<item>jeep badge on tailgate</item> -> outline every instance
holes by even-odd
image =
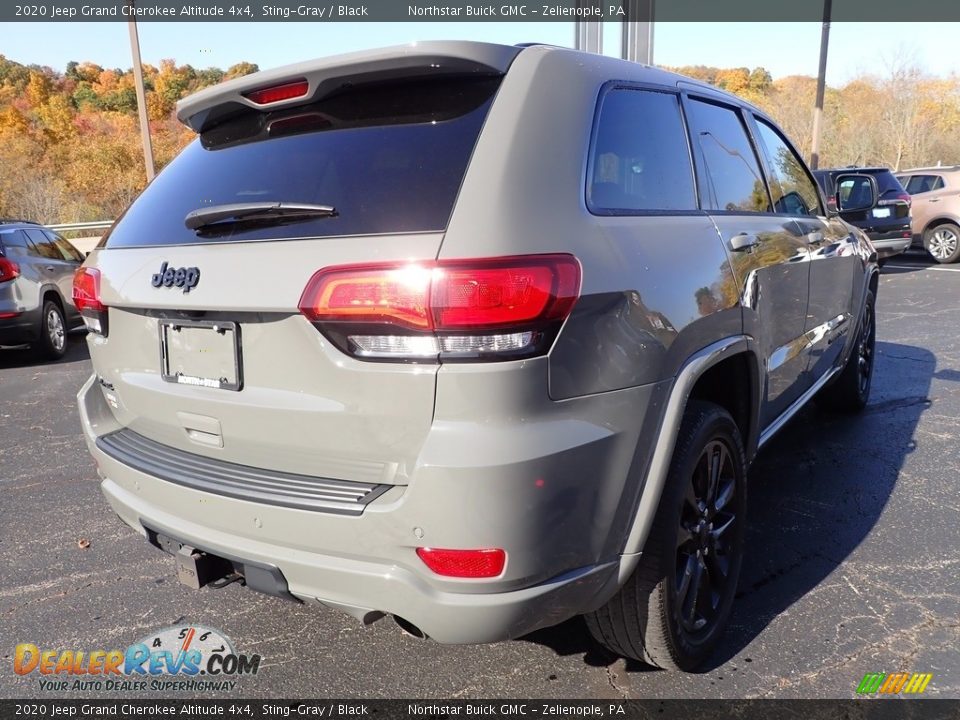
[[[152,285],[157,288],[162,287],[182,287],[184,294],[188,292],[198,284],[200,276],[199,268],[195,267],[181,268],[174,268],[168,267],[166,260],[161,266],[159,272],[152,276]]]

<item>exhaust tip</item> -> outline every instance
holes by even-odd
[[[394,615],[393,618],[397,625],[407,634],[418,639],[427,639],[427,635],[418,627],[409,621],[399,616]]]

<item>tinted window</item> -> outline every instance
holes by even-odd
[[[879,194],[882,197],[889,194],[901,194],[905,192],[904,188],[890,170],[883,169],[879,170],[868,170],[869,174],[873,175],[877,182]],[[852,167],[849,172],[863,172]]]
[[[906,186],[906,191],[911,195],[924,193],[942,189],[944,185],[942,177],[934,175],[918,175],[910,178]]]
[[[27,254],[27,243],[26,236],[19,230],[8,230],[0,231],[0,253],[9,256],[22,256]]]
[[[444,231],[499,78],[473,77],[358,86],[308,105],[266,113],[251,112],[230,119],[206,131],[164,169],[118,221],[104,240],[107,247],[175,244],[228,240],[432,231]],[[279,225],[252,222],[212,231],[186,229],[183,217],[197,208],[246,202],[297,202],[335,206],[338,215]]]
[[[593,145],[588,188],[588,203],[591,209],[600,211],[689,210],[697,208],[692,167],[678,97],[669,93],[630,89],[616,89],[606,94],[602,102]]]
[[[71,262],[83,262],[84,258],[82,254],[69,242],[60,236],[49,231],[44,231],[45,235],[53,242],[64,260]]]
[[[838,193],[841,206],[841,210],[846,207],[855,208],[862,208],[871,204],[872,194],[872,189],[868,178],[862,176],[856,177],[848,177],[842,179],[838,186]]]
[[[825,171],[814,171],[814,176],[821,189],[827,197],[829,199],[834,193],[832,187],[831,177],[829,173]]]
[[[27,235],[32,243],[36,254],[44,258],[54,260],[62,260],[63,258],[52,240],[46,236],[42,230],[28,229],[24,231]]]
[[[713,209],[728,211],[770,212],[769,198],[757,159],[739,114],[730,108],[692,99],[689,105],[689,117],[691,125],[691,135],[699,152],[706,180],[701,185],[705,203]]]
[[[757,125],[761,142],[765,149],[768,163],[772,173],[770,186],[775,212],[793,215],[820,215],[820,201],[818,193],[803,164],[779,133],[762,120],[757,117]]]

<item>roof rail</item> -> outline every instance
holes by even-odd
[[[22,224],[39,225],[41,224],[34,221],[12,218],[0,218],[0,224]]]
[[[907,173],[914,173],[920,171],[956,171],[960,170],[960,164],[956,164],[952,165],[930,166],[925,166],[895,171],[902,174]]]

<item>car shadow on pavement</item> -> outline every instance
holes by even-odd
[[[73,331],[68,336],[68,349],[63,358],[55,361],[48,360],[33,350],[25,346],[21,347],[0,347],[0,369],[15,368],[24,368],[57,364],[65,364],[86,361],[90,358],[84,331]]]
[[[915,430],[921,416],[930,405],[929,390],[937,358],[927,349],[878,341],[877,358],[870,403],[860,416],[834,415],[809,405],[763,448],[749,471],[747,550],[729,628],[717,649],[700,671],[714,670],[742,652],[771,622],[817,586],[847,560],[874,528],[895,488],[905,459],[916,449]],[[543,645],[563,656],[582,654],[585,665],[609,666],[618,659],[598,646],[592,639],[581,617],[533,633],[520,639]],[[631,660],[626,663],[627,672],[651,671],[645,664]],[[909,360],[910,373],[902,372],[903,360]]]

